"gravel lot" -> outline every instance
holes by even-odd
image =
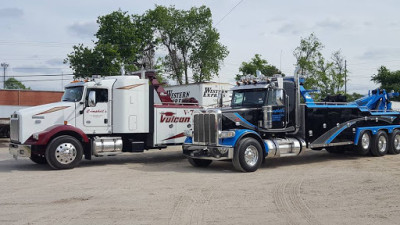
[[[91,161],[83,161],[79,167],[69,170],[55,171],[46,166],[33,164],[29,159],[20,159],[16,161],[8,154],[7,139],[0,139],[0,224],[238,224],[400,224],[400,155],[388,155],[380,158],[364,157],[349,154],[341,155],[333,155],[324,151],[307,153],[299,157],[275,159],[268,159],[259,170],[253,173],[238,173],[229,162],[215,162],[210,167],[201,169],[191,167],[181,155],[180,146],[160,151],[154,150],[143,153],[97,158]]]

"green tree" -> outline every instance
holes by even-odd
[[[382,66],[378,69],[378,73],[373,75],[371,80],[378,84],[380,84],[380,88],[384,89],[389,92],[390,91],[394,90],[395,91],[400,91],[400,70],[395,71],[391,71],[384,66]]]
[[[227,55],[228,55],[228,51],[226,47],[222,45],[218,42],[219,38],[219,34],[214,28],[210,28],[205,31],[203,35],[199,35],[200,39],[195,47],[194,45],[192,56],[191,54],[190,58],[193,75],[193,80],[196,82],[200,82],[207,81],[211,80],[214,74],[218,75],[219,70],[222,62]]]
[[[309,37],[301,39],[300,44],[294,51],[293,53],[297,61],[295,65],[300,67],[300,72],[306,79],[304,86],[308,89],[315,88],[317,85],[318,79],[315,68],[317,64],[321,65],[325,63],[320,51],[324,48],[323,44],[319,40],[313,32]]]
[[[329,95],[342,94],[342,89],[345,82],[345,73],[349,72],[345,71],[344,62],[344,58],[342,55],[340,50],[333,53],[330,60],[326,60],[323,56],[321,52],[324,46],[315,35],[313,32],[309,37],[301,39],[300,44],[294,51],[293,53],[297,60],[296,65],[300,67],[300,72],[306,79],[304,85],[306,89],[317,89],[321,91],[321,94],[316,95],[317,98]]]
[[[99,28],[95,36],[98,39],[93,49],[86,47],[82,44],[73,46],[73,50],[64,61],[64,63],[69,63],[76,77],[86,77],[94,74],[107,75],[119,75],[121,66],[123,66],[127,72],[136,70],[143,65],[146,67],[153,66],[152,60],[150,64],[148,58],[149,52],[153,51],[154,46],[153,31],[145,16],[135,15],[130,16],[128,13],[118,10],[107,15],[98,17],[97,23],[99,24]]]
[[[73,50],[63,62],[69,63],[76,77],[85,77],[93,74],[110,75],[118,75],[122,65],[127,72],[139,69],[143,66],[146,69],[162,69],[169,74],[169,78],[176,80],[180,84],[189,82],[190,69],[195,82],[199,82],[212,79],[213,75],[218,75],[221,63],[228,53],[226,47],[219,43],[219,33],[212,26],[211,10],[205,6],[193,7],[189,10],[179,10],[172,7],[157,6],[152,10],[148,10],[144,15],[130,15],[126,12],[119,10],[98,18],[99,29],[95,35],[97,39],[93,48],[89,48],[81,44],[73,46]],[[160,60],[155,61],[156,50],[160,47],[167,49],[167,55]]]
[[[348,73],[347,69],[345,66],[345,60],[340,50],[338,50],[333,53],[331,57],[332,62],[331,60],[332,65],[330,71],[330,75],[332,83],[331,84],[331,93],[337,93],[341,92],[346,80],[345,74]],[[354,95],[358,93],[353,93],[354,96],[358,97],[356,96],[358,95]]]
[[[93,75],[116,75],[120,74],[121,63],[122,61],[116,49],[109,44],[105,44],[97,45],[92,49],[91,49],[80,44],[73,47],[74,51],[70,54],[69,53],[68,58],[63,63],[69,63],[74,72],[75,77],[85,77]]]
[[[204,6],[198,7],[193,7],[189,10],[179,10],[172,6],[168,7],[160,6],[156,6],[156,8],[147,12],[147,14],[151,20],[156,32],[156,36],[160,41],[162,46],[166,49],[168,53],[163,60],[165,71],[169,73],[169,77],[175,80],[180,84],[189,83],[189,69],[192,69],[194,81],[199,82],[212,79],[213,75],[218,75],[218,71],[221,63],[228,53],[226,47],[219,43],[219,35],[215,28],[212,27],[212,17],[210,9]],[[205,54],[211,54],[209,57]]]
[[[273,65],[268,64],[268,60],[262,59],[260,54],[255,54],[255,56],[248,62],[242,62],[242,64],[239,69],[239,72],[243,73],[241,74],[237,74],[235,78],[238,82],[242,77],[250,74],[251,75],[256,75],[256,71],[258,70],[264,75],[269,77],[274,75],[275,74],[282,74],[280,70],[276,67]]]
[[[15,89],[26,90],[30,90],[30,88],[25,86],[23,83],[14,78],[10,78],[5,81],[5,89]]]
[[[354,92],[351,94],[346,94],[347,102],[351,102],[356,100],[364,96],[364,95]]]
[[[147,16],[145,15],[133,15],[129,16],[127,12],[123,12],[119,10],[104,16],[100,16],[97,21],[99,25],[99,29],[95,35],[98,40],[97,45],[104,45],[108,44],[118,52],[121,62],[125,67],[126,70],[131,71],[136,70],[142,66],[147,67],[149,66],[149,61],[146,66],[145,59],[149,52],[152,52],[156,42],[153,38],[153,29]],[[150,59],[153,60],[154,56]]]

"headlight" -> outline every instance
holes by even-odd
[[[38,140],[39,138],[39,133],[35,133],[32,135],[33,139]]]
[[[235,136],[235,131],[220,131],[219,134],[219,138],[223,139],[224,138],[231,138]]]
[[[193,134],[192,130],[185,130],[184,133],[185,136],[192,137],[193,135]]]

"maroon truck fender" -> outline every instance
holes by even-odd
[[[89,139],[85,133],[81,130],[80,129],[70,125],[54,125],[39,133],[38,140],[34,140],[32,136],[25,142],[25,144],[36,145],[47,145],[50,140],[54,137],[56,136],[63,135],[80,136],[81,138],[82,139],[78,141],[82,141],[84,143],[89,143]]]

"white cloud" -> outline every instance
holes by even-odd
[[[302,29],[300,25],[292,22],[288,23],[286,23],[281,26],[277,31],[278,34],[284,34],[297,35],[301,33],[302,31]]]
[[[18,8],[3,8],[1,9],[0,10],[0,18],[11,18],[13,19],[17,18],[21,18],[24,14],[23,10],[22,10]]]
[[[69,33],[75,36],[83,38],[94,38],[94,34],[97,32],[98,28],[98,24],[94,22],[77,22],[67,27],[67,29]]]
[[[365,4],[361,4],[357,1],[319,1],[292,1],[289,8],[286,1],[245,1],[217,26],[221,36],[221,42],[228,47],[230,54],[221,69],[220,76],[216,81],[231,82],[241,62],[246,61],[257,53],[262,54],[270,63],[282,68],[283,72],[289,76],[293,72],[295,60],[292,53],[299,44],[300,39],[314,32],[325,46],[324,56],[329,57],[334,50],[342,49],[352,73],[348,88],[350,92],[374,89],[377,85],[370,82],[368,77],[360,79],[361,75],[369,76],[376,72],[376,67],[383,64],[394,70],[400,69],[398,62],[384,63],[386,61],[400,59],[400,52],[398,41],[400,35],[398,10],[400,2],[393,1],[389,2],[369,1]],[[0,61],[10,63],[9,71],[13,73],[13,67],[22,75],[54,72],[61,73],[62,71],[52,71],[48,68],[68,68],[68,65],[61,65],[62,59],[72,51],[71,46],[78,43],[83,43],[90,46],[98,27],[95,21],[98,16],[107,14],[119,8],[134,13],[142,14],[156,4],[167,5],[172,4],[181,9],[187,9],[193,6],[208,5],[212,11],[214,22],[220,20],[235,3],[227,0],[221,1],[185,1],[181,0],[167,1],[148,1],[130,0],[100,1],[88,0],[52,1],[5,1],[0,10],[0,22],[4,20],[0,40],[8,41],[0,44]],[[28,85],[35,89],[61,88],[60,81],[53,85],[48,82],[44,85],[40,82],[33,82]],[[165,55],[161,48],[157,56]],[[38,57],[30,59],[33,54]],[[29,71],[22,68],[33,68]]]
[[[378,48],[374,49],[370,49],[365,51],[359,58],[365,60],[376,60],[395,59],[399,59],[400,57],[400,48]]]
[[[322,28],[333,29],[337,30],[341,29],[345,27],[345,23],[342,21],[335,19],[330,18],[326,18],[326,19],[316,23],[315,27],[318,28]]]
[[[32,74],[33,76],[36,74],[60,74],[64,71],[63,70],[62,68],[49,67],[47,66],[33,65],[28,65],[24,66],[21,66],[13,67],[12,70],[14,73],[21,74]]]
[[[59,58],[55,58],[53,59],[47,60],[46,63],[47,64],[51,66],[59,66],[64,65],[63,61],[65,60]]]

